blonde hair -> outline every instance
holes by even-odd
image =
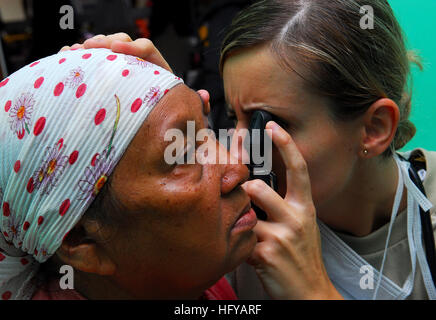
[[[400,110],[400,119],[396,133],[390,147],[385,151],[384,155],[391,155],[393,151],[402,148],[416,134],[416,128],[410,120],[411,101],[410,62],[416,63],[422,71],[422,67],[418,54],[406,50],[404,34],[388,2],[384,0],[263,0],[256,3],[241,12],[233,21],[224,39],[221,50],[220,69],[222,73],[224,62],[229,54],[235,50],[268,43],[273,54],[277,57],[278,63],[300,75],[307,82],[307,88],[330,98],[332,115],[336,119],[345,121],[360,116],[376,101],[381,98],[389,98],[396,102]],[[362,16],[360,8],[370,5],[374,12],[374,29],[362,29],[360,23]]]

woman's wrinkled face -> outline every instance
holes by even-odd
[[[270,112],[285,123],[285,128],[292,137],[308,166],[314,203],[318,210],[336,201],[350,179],[356,159],[359,134],[355,124],[335,121],[329,113],[330,106],[325,98],[310,92],[304,86],[304,82],[296,73],[287,71],[278,63],[268,46],[260,46],[252,48],[240,50],[230,55],[225,62],[223,72],[224,87],[229,111],[237,121],[237,129],[248,127],[252,112],[256,110],[264,110]],[[273,170],[277,176],[279,192],[283,197],[286,193],[285,168],[277,149],[273,147]]]
[[[198,94],[184,85],[178,85],[169,91],[154,109],[140,129],[113,173],[112,187],[119,201],[130,211],[134,212],[132,223],[128,230],[120,230],[116,246],[111,253],[117,262],[117,270],[116,281],[130,293],[139,298],[151,297],[159,298],[195,298],[205,289],[216,282],[224,273],[229,272],[248,257],[256,242],[256,238],[252,230],[253,226],[235,224],[242,214],[246,212],[249,204],[249,198],[239,185],[249,177],[245,165],[195,164],[168,164],[164,157],[165,148],[173,142],[163,139],[167,130],[177,128],[184,132],[186,143],[186,127],[188,121],[195,121],[195,127],[197,131],[208,126],[202,100]],[[213,144],[223,152],[227,152],[216,140],[210,139],[203,143]]]

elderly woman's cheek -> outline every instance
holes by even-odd
[[[172,210],[181,211],[188,209],[195,210],[195,207],[200,204],[206,198],[213,198],[215,194],[213,188],[207,189],[204,183],[198,183],[197,179],[181,179],[175,181],[165,182],[155,190],[156,198],[154,198],[160,202],[159,206],[163,206],[170,205]]]

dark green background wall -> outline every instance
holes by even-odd
[[[415,65],[412,69],[413,71],[413,102],[412,106],[411,119],[417,128],[417,134],[401,151],[406,151],[418,147],[436,151],[436,43],[436,0],[389,0],[389,1],[407,37],[408,43],[408,48],[418,51],[423,60],[424,70],[422,73]]]

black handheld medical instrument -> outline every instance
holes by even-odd
[[[277,191],[277,181],[275,173],[271,170],[272,160],[272,154],[268,154],[273,150],[265,150],[264,139],[270,139],[270,137],[266,134],[265,129],[267,123],[272,120],[280,124],[280,121],[274,116],[268,112],[261,110],[257,110],[252,115],[249,128],[250,140],[250,162],[248,166],[250,173],[250,180],[259,179],[263,181],[274,190]],[[261,220],[266,220],[267,216],[265,212],[254,204],[252,206],[257,216]],[[256,151],[260,151],[260,155],[264,160],[260,163],[254,159]],[[265,160],[270,161],[268,166],[266,165]],[[270,145],[272,146],[272,140]]]

